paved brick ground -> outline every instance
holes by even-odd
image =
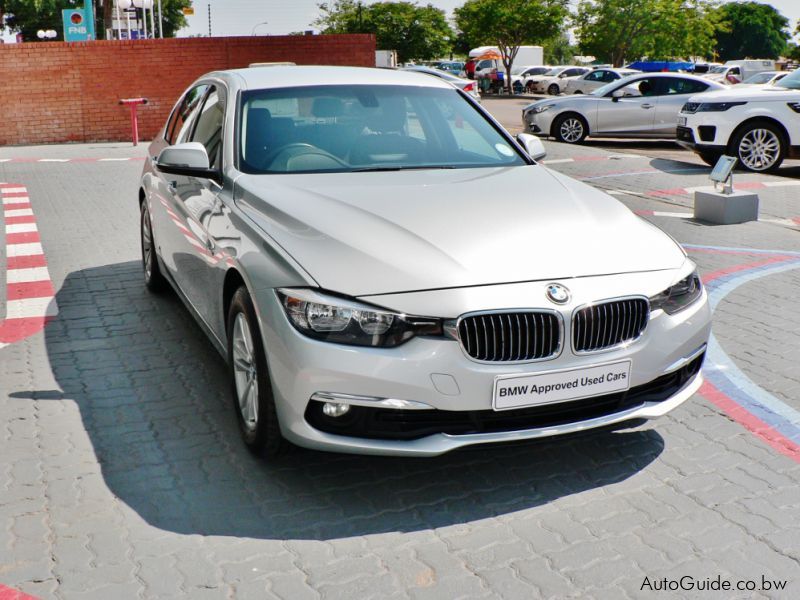
[[[800,597],[800,462],[780,453],[700,395],[666,418],[636,430],[528,444],[466,450],[435,459],[414,460],[333,455],[300,450],[287,459],[269,464],[252,458],[240,444],[219,358],[174,296],[154,297],[143,290],[138,259],[135,193],[140,163],[132,162],[0,163],[0,181],[23,182],[30,191],[57,294],[60,316],[42,333],[0,350],[0,583],[45,599],[216,598],[603,598],[690,597],[707,598]],[[715,315],[714,336],[740,369],[769,392],[799,410],[800,323],[795,300],[800,274],[790,270],[742,284],[723,299]],[[681,171],[694,165],[635,158],[553,163],[552,167],[584,179],[655,165],[655,173],[598,179],[636,210],[672,210],[647,190],[701,185],[705,174]],[[768,222],[715,228],[682,218],[647,217],[686,244],[800,251],[796,229]],[[683,577],[790,581],[785,592],[688,593],[657,594],[641,589],[643,581]],[[706,274],[754,260],[752,256],[692,251]],[[800,216],[798,194],[775,188],[763,193],[764,204]],[[570,148],[548,143],[551,159],[616,154],[597,147]],[[85,157],[90,147],[48,147],[50,157]],[[114,156],[142,156],[143,150],[118,147]],[[15,149],[19,156],[36,157],[37,148]]]

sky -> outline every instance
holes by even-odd
[[[208,35],[208,7],[211,6],[211,31],[214,36],[257,35],[276,35],[315,28],[312,24],[319,14],[317,6],[321,0],[192,0],[196,15],[188,17],[189,26],[179,32],[179,36]],[[772,0],[763,3],[771,4],[790,20],[792,30],[800,17],[800,0]],[[416,0],[420,4],[430,3],[445,10],[450,16],[455,7],[463,4],[464,0]],[[14,37],[6,33],[3,37],[7,42],[12,42]],[[570,0],[574,6],[576,0]],[[364,0],[366,5],[371,0]]]
[[[208,6],[211,5],[211,26],[213,35],[251,35],[254,29],[257,35],[276,35],[313,28],[312,23],[319,15],[318,5],[322,0],[193,0],[195,15],[189,18],[189,27],[181,31],[180,35],[208,34]],[[800,0],[772,0],[762,3],[771,4],[790,20],[792,31],[800,16]],[[430,3],[445,10],[450,16],[454,8],[463,4],[464,0],[417,0],[418,5]],[[371,0],[365,0],[364,4],[369,4]],[[570,0],[573,5],[578,2]]]

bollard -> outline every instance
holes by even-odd
[[[148,104],[148,98],[129,98],[127,99],[121,99],[119,102],[120,105],[129,105],[131,112],[131,116],[132,138],[134,147],[138,145],[138,120],[137,109],[139,105]]]

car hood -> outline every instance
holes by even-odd
[[[706,92],[693,96],[688,100],[691,102],[714,102],[759,101],[785,100],[790,101],[800,100],[800,90],[795,90],[773,85],[765,86],[741,86],[737,85],[729,88]]]
[[[638,217],[611,196],[537,165],[519,167],[327,174],[243,175],[236,180],[236,204],[288,253],[325,289],[354,296],[634,272],[678,268],[686,256],[673,239]]]

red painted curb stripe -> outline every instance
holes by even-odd
[[[37,221],[33,215],[24,215],[22,216],[11,216],[13,217],[5,216],[5,223],[8,225],[13,224],[30,223],[34,223]]]
[[[19,269],[41,267],[47,266],[46,259],[42,253],[38,255],[36,255],[13,257],[7,257],[7,269]]]
[[[703,283],[707,283],[730,274],[738,272],[789,260],[795,259],[797,257],[785,256],[775,256],[768,259],[736,265],[705,274],[702,278]]]
[[[6,318],[0,322],[0,344],[4,346],[24,339],[41,331],[50,319],[47,315],[55,313],[57,309],[53,284],[48,276],[46,280],[13,282],[6,280],[6,300],[17,303],[12,314],[25,316]],[[46,258],[40,249],[39,254],[27,256],[11,256],[15,246],[29,244],[39,245],[41,239],[38,230],[25,232],[14,232],[6,234],[6,272],[13,272],[18,269],[41,267],[46,267]],[[24,204],[7,204],[5,209],[1,214],[6,225],[27,223],[35,226],[36,220],[30,203]],[[6,184],[0,188],[0,196],[4,200],[10,198],[28,196],[25,186],[17,184]],[[27,208],[28,215],[10,216],[8,212],[23,206]]]
[[[23,232],[6,234],[6,244],[9,245],[14,244],[33,243],[40,242],[40,236],[38,231],[34,231],[30,232]]]
[[[22,202],[16,203],[12,204],[4,205],[4,210],[7,211],[14,210],[27,209],[31,208],[31,204],[28,202]],[[7,198],[9,196],[3,193],[3,198]]]
[[[0,584],[0,600],[39,600],[38,598],[24,593],[18,590]]]
[[[19,300],[29,298],[41,298],[54,296],[55,292],[52,284],[50,280],[26,282],[8,284],[7,293],[7,300]]]
[[[698,393],[726,413],[732,419],[743,426],[761,440],[780,453],[800,463],[800,447],[777,431],[746,410],[709,382],[705,381]]]
[[[0,323],[0,343],[12,343],[30,336],[42,330],[47,323],[51,321],[54,317],[31,317],[29,318],[20,318],[6,319]]]

